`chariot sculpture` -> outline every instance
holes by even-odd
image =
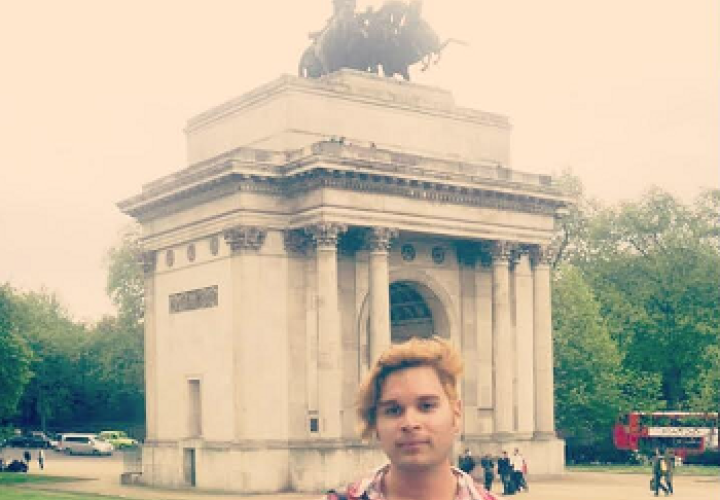
[[[369,6],[364,12],[356,12],[356,0],[333,0],[334,13],[321,31],[310,33],[311,45],[304,51],[299,64],[298,72],[301,77],[317,78],[343,68],[372,72],[389,77],[397,75],[406,80],[410,80],[409,67],[421,62],[423,71],[433,63],[437,63],[444,48],[452,41],[463,43],[453,39],[442,41],[422,16],[422,0],[389,0],[376,10]]]

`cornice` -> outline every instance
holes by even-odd
[[[122,211],[142,221],[167,215],[200,203],[227,196],[237,191],[254,192],[283,197],[292,197],[323,187],[387,194],[457,204],[552,215],[571,201],[553,185],[551,177],[519,172],[502,167],[446,160],[374,148],[340,144],[326,141],[298,150],[280,153],[241,148],[146,185],[141,194],[117,204]]]

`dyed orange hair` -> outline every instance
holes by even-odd
[[[359,432],[364,439],[370,439],[376,427],[377,407],[381,394],[383,384],[389,375],[399,370],[415,367],[428,366],[434,369],[449,400],[453,403],[458,400],[457,384],[462,375],[463,367],[462,359],[459,353],[449,342],[438,337],[429,339],[413,338],[403,343],[394,345],[384,352],[375,363],[360,386],[357,396],[357,414],[359,421]]]

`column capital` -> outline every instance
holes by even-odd
[[[223,234],[226,243],[230,248],[233,254],[245,250],[259,250],[262,246],[265,240],[267,233],[267,229],[255,226],[236,226],[226,229]]]
[[[554,260],[557,254],[557,248],[549,244],[542,245],[533,245],[529,246],[529,253],[531,262],[534,267],[541,266],[550,266]]]
[[[304,254],[312,243],[312,238],[302,229],[288,229],[283,232],[283,241],[285,250],[289,253]]]
[[[469,267],[474,267],[479,258],[483,262],[482,246],[479,242],[463,240],[456,243],[456,250],[458,262],[461,265]]]
[[[347,226],[339,223],[322,222],[317,224],[311,225],[304,228],[305,234],[311,237],[317,249],[336,249],[337,247],[338,240],[341,234],[347,231]]]
[[[366,234],[366,240],[368,248],[372,252],[388,252],[392,243],[392,240],[398,238],[399,230],[395,228],[381,227],[370,227]]]
[[[514,263],[518,257],[519,244],[515,242],[503,240],[490,241],[487,249],[491,256],[493,263],[510,265]]]
[[[138,260],[142,267],[143,271],[146,276],[151,275],[155,272],[156,268],[157,260],[157,251],[153,250],[143,252],[138,256]]]

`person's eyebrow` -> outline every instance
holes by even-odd
[[[394,399],[390,399],[388,400],[382,400],[378,402],[377,406],[379,407],[383,407],[390,406],[396,404],[398,404],[396,400]]]

